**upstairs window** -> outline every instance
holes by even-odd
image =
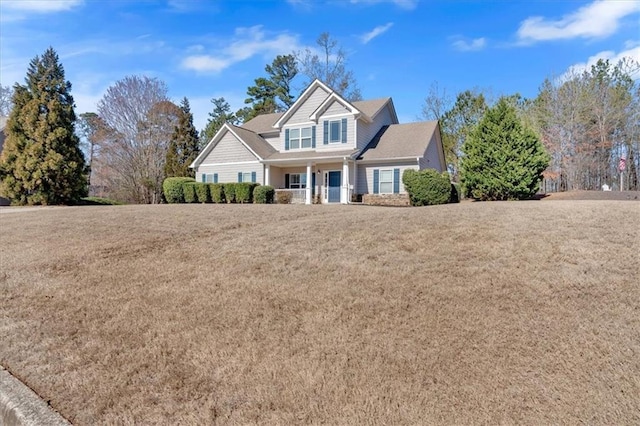
[[[343,143],[347,143],[347,119],[341,119],[339,120],[325,120],[323,124],[324,135],[323,142],[325,144]]]
[[[315,148],[315,125],[310,127],[306,127],[290,129],[285,129],[285,150],[304,149]]]

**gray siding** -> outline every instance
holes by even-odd
[[[278,135],[265,137],[264,135],[263,138],[274,148],[279,151],[284,150],[284,146],[283,141],[282,142],[279,133]]]
[[[438,144],[437,135],[434,135],[431,140],[426,150],[424,156],[420,160],[420,169],[432,168],[439,172],[443,172],[446,167],[446,165],[444,169],[441,165],[441,156],[443,155],[440,151],[440,144]]]
[[[363,121],[359,120],[357,148],[362,149],[368,144],[383,126],[393,124],[398,124],[393,121],[388,105],[376,115],[376,117],[372,123],[364,123]]]
[[[345,114],[349,113],[349,110],[348,110],[340,103],[336,101],[333,101],[329,107],[325,110],[324,115],[330,116],[331,115]]]
[[[248,173],[249,172],[256,172],[256,182],[262,184],[264,181],[264,172],[263,165],[256,161],[255,163],[245,164],[226,164],[207,166],[200,166],[196,173],[196,181],[201,182],[202,180],[202,174],[211,174],[218,173],[218,182],[220,183],[237,182],[238,178],[238,172]]]
[[[418,163],[414,161],[412,162],[405,162],[393,164],[389,162],[370,164],[366,164],[358,163],[357,170],[357,194],[370,194],[374,193],[373,184],[373,169],[391,169],[400,168],[400,188],[399,186],[400,193],[406,193],[405,189],[402,183],[402,175],[405,169],[411,169],[418,170]]]
[[[201,163],[202,165],[223,163],[249,161],[256,161],[257,159],[246,147],[242,142],[237,139],[231,132],[227,131],[221,139],[203,160]]]
[[[317,87],[309,97],[292,115],[283,125],[292,125],[304,123],[308,123],[310,120],[310,116],[320,105],[327,97],[328,93],[320,87]],[[281,133],[282,139],[284,138],[283,131]],[[282,142],[282,143],[284,147],[284,142]]]
[[[319,119],[317,127],[317,150],[341,150],[355,148],[355,128],[356,122],[352,114],[346,115],[327,117],[328,114],[324,113]],[[347,143],[330,143],[326,145],[323,144],[324,138],[324,120],[332,121],[335,120],[340,120],[345,117],[347,120]]]

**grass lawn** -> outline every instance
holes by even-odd
[[[206,205],[118,206],[56,208],[0,213],[0,364],[24,381],[74,424],[310,424],[502,424],[640,424],[640,203],[631,201],[565,201],[469,203],[421,208],[381,208],[357,206]]]

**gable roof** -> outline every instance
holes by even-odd
[[[334,92],[332,89],[316,78],[302,93],[290,108],[274,123],[273,127],[279,129],[282,127],[283,122],[293,114],[311,95],[317,88],[323,89],[328,95]]]
[[[279,119],[284,113],[275,113],[258,115],[247,122],[242,124],[240,127],[249,130],[258,134],[268,133],[272,132],[276,132],[277,130],[273,128],[274,123],[279,120]]]
[[[244,128],[233,125],[229,125],[229,126],[239,139],[247,145],[251,151],[258,155],[260,159],[265,159],[277,151],[273,147],[260,136],[252,131]]]
[[[409,158],[422,157],[438,129],[438,121],[426,121],[403,124],[394,124],[382,127],[380,130],[357,158],[359,160],[387,160],[397,158]]]
[[[230,132],[259,160],[263,160],[272,154],[277,151],[259,135],[247,129],[227,123],[225,123],[218,131],[196,158],[189,167],[193,168],[198,166],[202,161],[218,143],[222,137],[226,132]]]
[[[368,122],[371,122],[371,118],[365,114],[363,116],[362,112],[351,103],[346,100],[336,93],[332,92],[312,113],[310,117],[314,122],[318,122],[318,116],[325,112],[334,101],[340,104],[345,108],[352,114],[359,115]]]
[[[370,100],[356,101],[352,103],[358,110],[372,119],[388,104],[390,108],[394,122],[397,123],[398,121],[392,99],[389,97],[382,98]]]

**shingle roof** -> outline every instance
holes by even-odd
[[[352,105],[356,107],[357,109],[365,114],[371,118],[374,118],[375,114],[380,111],[380,110],[390,99],[388,96],[387,98],[373,99],[375,100],[358,101],[352,102]]]
[[[275,152],[266,159],[269,160],[283,160],[306,159],[323,159],[347,157],[352,156],[359,151],[355,149],[347,149],[349,150],[331,151],[313,151]]]
[[[265,114],[259,115],[250,120],[242,125],[241,127],[249,130],[258,134],[263,133],[276,132],[277,130],[272,127],[275,122],[284,114],[282,113],[272,113],[270,114]]]
[[[421,122],[402,124],[395,124],[383,127],[365,148],[357,159],[361,160],[369,160],[417,157],[423,156],[426,149],[433,137],[437,129],[438,121]]]
[[[252,131],[244,128],[232,125],[229,125],[230,127],[257,155],[263,159],[268,157],[277,151],[273,147],[260,136]]]

